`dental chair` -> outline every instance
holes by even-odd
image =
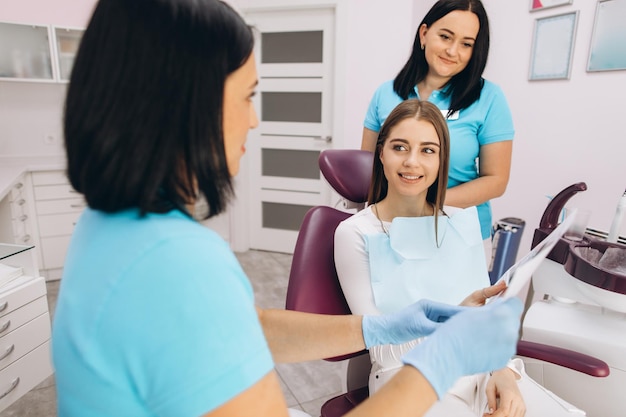
[[[578,350],[586,354],[600,357],[609,365],[610,373],[607,378],[593,378],[548,364],[525,360],[526,370],[534,379],[559,396],[579,399],[580,406],[592,417],[620,417],[626,415],[624,410],[626,387],[626,278],[625,266],[626,244],[606,241],[606,235],[599,234],[593,229],[587,229],[582,239],[573,240],[563,237],[539,266],[532,278],[532,290],[528,297],[529,306],[523,321],[523,339]],[[562,189],[548,204],[533,235],[533,246],[542,240],[558,226],[562,210],[576,194],[587,190],[587,183],[579,182]],[[612,255],[621,254],[621,259],[615,257],[610,261]]]
[[[321,314],[342,315],[351,313],[340,286],[334,262],[334,232],[339,223],[351,216],[353,212],[342,210],[328,206],[317,206],[312,208],[305,214],[294,250],[286,297],[286,309]],[[322,150],[319,159],[320,170],[328,182],[345,201],[342,208],[355,208],[359,210],[365,206],[372,172],[373,154],[368,151],[346,149]],[[518,341],[517,355],[551,363],[598,377],[608,375],[608,367],[606,363],[592,357],[569,350],[527,341]],[[359,372],[364,376],[360,384],[347,378],[347,392],[330,399],[322,405],[320,412],[321,417],[338,417],[345,414],[368,397],[368,381],[369,369]],[[357,362],[369,361],[368,351],[362,351],[325,359],[333,362],[347,360]]]

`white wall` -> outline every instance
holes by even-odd
[[[97,0],[0,0],[0,20],[21,23],[46,24],[52,24],[61,26],[78,27],[84,27],[87,23],[93,8]]]
[[[621,126],[624,115],[623,97],[626,92],[626,71],[586,73],[586,68],[595,12],[596,1],[576,0],[570,5],[529,12],[529,1],[482,0],[490,17],[491,35],[491,48],[485,77],[499,84],[506,94],[513,113],[516,131],[510,183],[504,196],[493,201],[494,220],[511,216],[525,219],[526,227],[521,246],[520,255],[530,248],[532,235],[548,202],[548,195],[554,195],[569,185],[583,181],[589,189],[574,196],[567,205],[593,210],[589,226],[602,230],[608,230],[618,201],[626,186],[626,134]],[[528,74],[535,18],[555,15],[576,10],[580,10],[570,80],[528,81]],[[415,1],[414,18],[416,27],[435,0]],[[626,223],[621,234],[626,234]]]
[[[493,202],[495,218],[514,216],[525,219],[528,225],[521,248],[529,248],[533,229],[538,226],[542,214],[548,202],[546,195],[554,195],[571,184],[583,181],[589,189],[574,196],[568,204],[593,210],[589,226],[606,231],[610,226],[618,200],[626,187],[626,135],[622,127],[624,118],[623,96],[626,92],[626,71],[595,72],[587,74],[586,69],[595,13],[596,1],[574,0],[573,4],[530,13],[528,9],[529,1],[484,0],[492,27],[492,44],[486,77],[501,85],[507,95],[514,117],[516,132],[511,179],[506,194]],[[536,18],[554,15],[579,10],[579,17],[570,80],[527,81],[534,23]],[[626,227],[622,227],[622,235],[626,234]]]
[[[499,84],[506,94],[513,113],[516,131],[510,183],[504,196],[493,201],[494,219],[511,216],[524,219],[527,223],[520,250],[520,256],[530,247],[532,236],[549,201],[546,196],[552,196],[573,183],[585,182],[589,189],[573,197],[568,204],[592,210],[589,226],[602,230],[608,230],[619,198],[626,187],[626,135],[621,128],[620,121],[624,118],[622,97],[626,92],[626,71],[586,73],[586,67],[596,5],[596,0],[574,0],[572,5],[529,12],[529,1],[482,0],[490,17],[491,35],[491,49],[485,77]],[[570,80],[528,81],[528,73],[534,24],[535,18],[554,15],[579,10],[579,16]],[[435,0],[414,0],[410,24],[411,29],[405,41],[388,39],[387,47],[380,48],[389,64],[385,69],[369,76],[361,76],[354,88],[362,92],[372,91],[383,80],[393,78],[408,55],[417,26]],[[381,38],[402,24],[406,24],[406,17],[400,13],[411,13],[407,7],[396,11],[395,16],[376,27],[375,23],[388,2],[379,2],[381,11],[368,4],[371,14],[357,23],[368,31],[360,33],[362,44],[386,41]],[[346,147],[359,147],[361,126],[354,126],[353,120],[363,119],[364,112],[348,118],[347,130],[354,131],[354,137],[347,133]],[[352,104],[355,110],[365,109],[367,105],[356,100]],[[383,73],[384,77],[377,79],[373,77]],[[626,221],[621,234],[626,234]]]
[[[62,155],[62,108],[67,84],[44,83],[0,82],[0,155]],[[0,21],[46,25],[55,25],[67,27],[85,27],[91,14],[95,0],[0,0]],[[51,135],[55,138],[55,143],[44,145],[44,138]]]
[[[592,30],[596,1],[574,0],[573,4],[532,13],[528,11],[529,1],[483,0],[490,16],[492,43],[486,77],[500,85],[506,94],[513,112],[516,131],[511,179],[506,194],[493,202],[495,219],[510,216],[520,217],[528,222],[521,248],[529,248],[533,230],[537,225],[548,201],[545,195],[553,195],[572,183],[585,181],[589,189],[573,198],[569,203],[593,210],[590,226],[608,230],[616,204],[626,185],[626,149],[620,124],[623,114],[622,96],[626,93],[626,70],[590,74],[585,71]],[[417,24],[435,0],[389,0],[377,2],[365,2],[361,0],[321,0],[324,4],[337,6],[337,50],[335,147],[359,147],[364,114],[373,91],[382,81],[393,78],[409,54]],[[43,137],[50,132],[61,137],[61,114],[65,85],[0,82],[0,154],[62,154],[62,145],[43,145]],[[570,80],[531,82],[527,80],[534,19],[559,13],[580,10]],[[0,20],[84,27],[96,0],[0,0]],[[242,9],[264,5],[305,7],[317,3],[313,0],[228,0],[237,8]]]

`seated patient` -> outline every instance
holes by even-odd
[[[335,262],[342,289],[353,314],[382,314],[395,311],[420,299],[429,299],[445,303],[478,306],[504,289],[504,284],[491,287],[486,266],[479,220],[475,206],[464,209],[443,206],[447,186],[450,141],[446,123],[439,109],[429,102],[412,99],[401,103],[393,110],[380,130],[376,146],[368,207],[340,223],[335,233]],[[520,392],[519,378],[527,380],[521,359],[510,360],[508,367],[492,373],[462,377],[431,410],[427,416],[479,416],[492,411],[495,415],[520,417],[526,415],[526,405]],[[369,383],[370,393],[376,392],[402,365],[400,359],[404,353],[419,343],[419,339],[400,345],[376,346],[369,350],[372,364]],[[531,380],[533,397],[540,388]]]

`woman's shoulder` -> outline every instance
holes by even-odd
[[[498,84],[486,79],[483,79],[483,85],[481,93],[481,97],[482,99],[483,95],[489,96],[500,95],[504,95],[502,88],[498,85]]]
[[[503,131],[505,139],[509,139],[513,137],[513,124],[510,110],[506,96],[499,85],[485,79],[480,96],[471,106],[471,110],[466,114],[471,114],[475,120],[484,122],[488,121],[490,128],[483,132],[488,138],[495,133],[498,137]],[[487,142],[494,142],[492,140]]]
[[[395,93],[393,87],[394,79],[385,81],[378,86],[375,91],[374,95],[377,96],[384,94]]]
[[[357,212],[340,223],[337,228],[337,232],[341,233],[342,232],[356,231],[362,234],[374,230],[379,223],[377,218],[373,212],[371,206],[369,206]]]

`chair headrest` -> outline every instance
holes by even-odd
[[[320,169],[325,178],[329,183],[341,196],[349,201],[357,203],[363,203],[367,202],[368,195],[373,167],[373,153],[369,151],[352,149],[328,149],[321,152],[318,160]]]

